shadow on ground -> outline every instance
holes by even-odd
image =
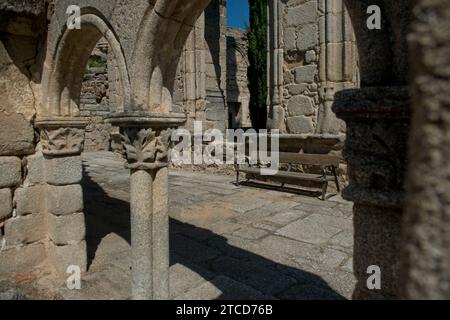
[[[227,239],[206,229],[178,221],[170,218],[170,265],[181,264],[208,280],[222,292],[219,299],[318,299],[346,299],[333,289],[320,277],[311,273],[274,262],[256,254],[231,245],[227,241]],[[109,234],[115,233],[130,243],[130,217],[129,202],[109,196],[100,185],[95,182],[85,173],[82,183],[84,192],[88,254],[88,268],[91,267],[102,239]],[[251,288],[247,293],[242,287]],[[208,246],[212,250],[202,250]],[[229,283],[244,284],[234,286]],[[222,281],[225,279],[234,279],[231,281]],[[218,255],[211,252],[219,252]]]

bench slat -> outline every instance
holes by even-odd
[[[278,171],[278,172],[274,177],[286,178],[290,179],[303,180],[321,182],[323,182],[323,178],[322,175],[318,174],[313,174],[296,172]],[[261,175],[261,169],[257,168],[254,168],[246,166],[240,166],[238,171],[240,172],[258,175]],[[332,181],[334,180],[334,176],[326,176],[327,181]],[[271,176],[263,176],[269,179],[270,179]]]
[[[302,164],[306,165],[329,166],[333,166],[338,167],[341,159],[337,156],[328,155],[314,154],[308,154],[286,153],[280,152],[279,155],[280,163]]]

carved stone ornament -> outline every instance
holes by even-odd
[[[171,129],[159,130],[155,130],[148,128],[141,129],[132,127],[133,128],[121,128],[121,134],[124,151],[128,161],[127,168],[135,170],[152,170],[162,168],[168,166],[170,145]]]
[[[50,128],[41,130],[41,138],[43,153],[46,155],[55,156],[70,155],[79,154],[83,151],[85,133],[84,129],[70,128]]]
[[[134,170],[154,170],[168,166],[170,146],[170,140],[173,128],[176,128],[184,124],[186,120],[185,114],[181,113],[155,113],[143,111],[128,111],[112,114],[104,120],[114,126],[120,127],[121,136],[124,152],[128,161],[127,168]]]
[[[409,115],[410,97],[406,87],[370,87],[366,88],[340,91],[336,94],[333,108],[338,117],[346,121],[347,125],[347,137],[343,153],[348,165],[348,173],[350,185],[343,191],[343,198],[361,204],[397,208],[402,208],[404,201],[404,177],[407,155],[407,138],[410,130],[409,123]]]
[[[61,156],[78,155],[83,151],[85,136],[85,127],[87,123],[86,119],[80,117],[76,118],[64,118],[40,119],[36,121],[36,125],[40,130],[40,136],[42,147],[42,151],[44,155],[53,156]]]

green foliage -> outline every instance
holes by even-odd
[[[266,128],[267,116],[267,29],[267,0],[249,0],[250,8],[250,26],[248,30],[248,37],[249,47],[248,51],[249,63],[248,73],[250,96],[250,110],[253,127],[258,130]]]
[[[93,68],[98,68],[105,67],[106,65],[106,64],[102,59],[101,57],[95,56],[90,56],[88,62],[87,67],[88,69]]]

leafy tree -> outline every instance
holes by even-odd
[[[248,52],[249,64],[248,73],[250,96],[250,112],[253,126],[256,130],[265,129],[267,120],[267,37],[267,0],[249,0],[250,10],[250,25],[248,31],[248,39],[249,45]]]

